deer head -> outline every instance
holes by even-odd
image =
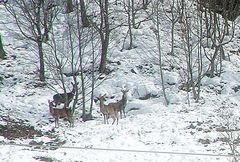
[[[67,104],[66,106],[68,107],[71,101],[72,101],[76,91],[76,86],[77,88],[78,83],[74,84],[75,83],[71,82],[72,86],[73,87],[71,91],[65,94],[66,93],[59,93],[54,95],[53,98],[54,101],[56,105],[58,105],[62,103]]]

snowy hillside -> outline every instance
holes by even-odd
[[[121,99],[121,90],[125,88],[129,89],[126,110],[126,117],[119,120],[118,125],[104,124],[98,101],[94,103],[93,110],[94,120],[83,122],[80,118],[80,107],[74,117],[74,127],[69,127],[67,120],[60,119],[60,128],[55,128],[54,120],[49,111],[48,100],[56,93],[43,83],[38,81],[37,68],[37,56],[29,41],[22,38],[16,24],[10,22],[11,18],[4,6],[0,4],[0,32],[8,59],[0,60],[0,162],[31,162],[35,161],[80,162],[189,162],[224,162],[233,161],[231,146],[235,147],[235,156],[239,152],[240,104],[240,25],[236,22],[234,39],[224,47],[225,53],[230,56],[230,61],[223,60],[221,77],[203,77],[201,84],[201,90],[199,102],[195,102],[192,93],[181,89],[184,78],[184,52],[182,48],[178,48],[182,43],[180,37],[181,25],[176,25],[176,55],[169,54],[170,50],[171,24],[167,19],[161,19],[161,28],[160,32],[163,57],[163,71],[167,98],[170,105],[166,104],[163,94],[162,84],[156,52],[158,51],[154,29],[154,23],[150,21],[143,22],[139,28],[133,30],[134,38],[134,48],[129,50],[122,40],[127,32],[127,27],[123,27],[114,32],[112,36],[114,41],[110,44],[109,59],[113,62],[108,65],[113,72],[96,88],[94,96],[106,94],[108,103]],[[206,48],[211,54],[212,48]],[[123,42],[126,46],[122,50]],[[208,68],[203,67],[203,71]]]

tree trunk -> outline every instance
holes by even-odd
[[[2,42],[1,35],[0,36],[0,57],[1,59],[5,59],[6,56],[6,52],[4,51]]]
[[[102,39],[102,44],[101,55],[100,68],[99,69],[100,73],[105,73],[106,71],[107,58],[108,48],[108,41],[106,41],[106,37],[103,41]]]
[[[162,54],[161,45],[160,30],[161,32],[160,25],[160,15],[159,17],[160,13],[160,5],[158,1],[156,4],[157,11],[156,22],[155,21],[157,30],[156,35],[157,42],[158,54],[158,58],[159,68],[161,80],[162,88],[163,92],[163,96],[165,100],[166,105],[170,104],[169,103],[169,101],[166,94],[166,90],[165,86],[164,77],[162,63]]]
[[[88,17],[86,12],[86,8],[85,5],[84,0],[80,0],[80,7],[81,11],[80,9],[81,15],[81,19],[83,28],[84,27],[89,27],[90,25],[90,21],[89,23]]]
[[[45,81],[45,73],[44,58],[43,49],[42,45],[42,41],[40,40],[37,41],[38,48],[39,62],[39,80],[43,82]]]
[[[131,9],[130,10],[131,6],[130,7],[131,3],[129,0],[128,2],[128,13],[127,11],[128,19],[128,23],[129,37],[129,49],[128,47],[129,50],[133,48],[133,40],[132,29],[132,25],[133,25],[135,24],[131,24],[131,19],[130,11]],[[135,23],[135,21],[132,22],[133,23]],[[133,1],[131,2],[133,3]],[[133,11],[133,8],[132,9]]]
[[[72,0],[67,0],[67,2],[66,13],[70,13],[73,12],[73,5]]]
[[[101,56],[100,67],[99,69],[100,73],[105,73],[106,71],[107,57],[109,41],[110,32],[108,16],[108,0],[105,0],[104,3],[105,4],[100,4],[101,10],[101,21],[102,26],[100,30],[104,30],[102,31],[100,31],[101,42],[102,46],[101,53],[102,51]]]
[[[51,29],[47,26],[51,24],[48,23],[49,19],[48,21],[48,11],[44,11],[46,10],[44,9],[43,24],[43,31],[44,29],[43,37],[43,41],[46,43],[49,39],[49,31]]]

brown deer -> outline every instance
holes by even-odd
[[[122,94],[122,96],[121,100],[117,101],[119,102],[114,103],[110,103],[109,105],[114,107],[120,111],[120,118],[122,119],[123,114],[125,118],[126,117],[125,110],[125,109],[127,102],[127,92],[130,90],[121,90]]]
[[[66,118],[69,122],[70,123],[70,127],[73,127],[74,125],[74,123],[72,115],[72,110],[68,108],[57,109],[54,104],[53,101],[48,100],[49,106],[49,110],[52,116],[54,117],[55,121],[55,127],[59,127],[59,118]]]
[[[109,105],[105,105],[104,102],[106,101],[105,96],[107,95],[104,95],[99,97],[100,103],[100,110],[103,115],[104,119],[104,124],[106,124],[106,120],[108,124],[108,121],[109,115],[113,120],[112,126],[114,124],[117,119],[117,125],[118,123],[119,118],[118,115],[118,111],[119,111],[116,107]]]
[[[61,104],[62,103],[66,104],[66,107],[68,107],[71,101],[72,101],[75,94],[76,88],[76,84],[75,84],[71,82],[71,83],[73,87],[71,92],[64,94],[66,93],[59,93],[54,95],[53,98],[54,102],[56,106]]]
[[[99,96],[98,98],[100,102],[100,111],[103,115],[104,120],[104,124],[106,124],[107,123],[108,125],[108,112],[104,104],[105,100],[106,102],[105,96],[107,95],[102,95],[104,96]]]

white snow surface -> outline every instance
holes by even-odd
[[[115,96],[115,99],[120,99],[121,95],[120,91],[124,86],[129,89],[128,95],[127,112],[126,118],[120,119],[118,125],[103,124],[103,118],[99,111],[99,103],[95,104],[93,113],[96,118],[93,120],[85,122],[81,122],[78,115],[74,116],[75,124],[74,128],[69,128],[68,123],[60,119],[60,127],[55,129],[53,119],[48,109],[48,101],[55,93],[46,87],[41,88],[33,86],[38,78],[36,72],[36,58],[29,56],[33,56],[33,52],[26,39],[21,40],[17,39],[18,29],[14,28],[14,24],[3,24],[9,20],[7,16],[1,16],[0,21],[0,29],[2,36],[5,50],[7,51],[8,59],[0,61],[0,72],[5,78],[0,86],[0,116],[8,116],[13,119],[21,119],[38,130],[44,132],[48,132],[53,135],[45,135],[31,139],[21,139],[9,140],[0,135],[0,162],[29,162],[40,161],[44,159],[52,159],[49,161],[72,162],[145,162],[226,162],[233,160],[229,157],[200,155],[189,155],[192,154],[202,154],[227,155],[231,153],[228,144],[221,140],[225,134],[217,129],[221,127],[224,122],[220,116],[220,107],[225,107],[234,114],[231,119],[235,122],[239,120],[240,91],[236,92],[232,89],[240,84],[240,57],[237,55],[231,55],[231,61],[223,61],[223,73],[221,77],[209,78],[205,77],[202,82],[201,100],[196,104],[189,93],[179,90],[180,74],[176,71],[165,70],[165,77],[167,85],[166,91],[170,104],[166,106],[163,96],[158,68],[148,68],[152,61],[145,53],[152,50],[156,49],[156,45],[154,35],[150,30],[151,24],[143,23],[142,27],[135,31],[136,41],[135,40],[136,49],[120,51],[118,47],[112,47],[110,59],[122,62],[115,70],[111,77],[105,80],[102,85],[96,89],[95,96],[99,96],[99,94],[107,94],[108,97]],[[237,26],[236,37],[230,44],[226,46],[226,52],[233,50],[231,46],[239,48],[239,38],[240,34],[239,26]],[[56,139],[63,142],[62,148],[54,149],[43,148],[50,142],[54,143]],[[26,147],[33,141],[44,144],[42,148]],[[3,6],[0,6],[0,15],[8,15]],[[167,29],[162,33],[164,41],[168,39]],[[138,99],[149,94],[155,96],[145,100]],[[142,50],[142,44],[148,44],[149,49]],[[169,50],[169,44],[162,47],[164,52]],[[139,150],[147,152],[140,152],[120,151],[121,150]],[[6,121],[0,121],[0,125],[6,125]],[[119,151],[111,151],[107,149],[119,149]],[[90,148],[100,148],[103,150],[95,150]],[[189,153],[187,154],[170,154],[173,153]],[[143,68],[137,68],[141,64]],[[170,152],[164,154],[159,152]],[[239,127],[239,122],[235,125]],[[210,141],[205,143],[201,141]],[[12,143],[17,145],[8,145]],[[190,104],[187,103],[189,98]],[[144,69],[145,65],[148,69]],[[146,74],[143,70],[147,70]],[[111,102],[110,98],[107,102]],[[238,134],[238,131],[233,132]]]

